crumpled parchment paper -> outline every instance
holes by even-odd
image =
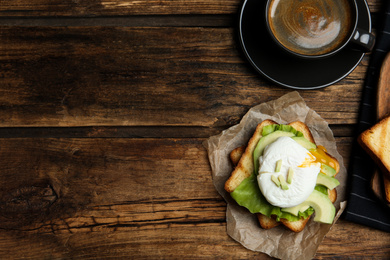
[[[333,134],[326,121],[307,106],[298,92],[294,91],[287,94],[276,100],[258,105],[250,109],[238,124],[205,141],[204,145],[207,150],[212,171],[212,179],[217,190],[227,202],[226,218],[228,235],[248,249],[265,253],[270,256],[282,259],[310,259],[314,257],[319,246],[325,236],[340,216],[346,205],[346,184],[347,174],[343,163],[343,159],[337,151],[336,143]],[[298,120],[304,122],[310,129],[317,144],[325,147],[332,156],[336,157],[340,164],[340,170],[336,178],[342,183],[336,188],[338,196],[336,203],[336,216],[333,225],[315,223],[311,218],[303,231],[296,233],[286,229],[283,225],[267,230],[261,228],[255,215],[250,213],[247,209],[238,205],[224,189],[224,183],[229,177],[233,169],[228,154],[235,148],[246,144],[252,135],[258,123],[266,119],[271,119],[279,123],[286,124]]]

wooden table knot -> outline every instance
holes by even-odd
[[[22,187],[12,191],[7,194],[7,195],[0,199],[0,206],[1,214],[5,217],[10,217],[20,215],[39,213],[51,206],[57,199],[58,197],[51,185],[47,185],[42,187],[36,186]]]

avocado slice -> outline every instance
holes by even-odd
[[[301,211],[306,208],[311,207],[315,210],[315,214],[314,221],[322,223],[331,224],[334,219],[336,210],[334,206],[328,197],[328,196],[314,189],[313,191],[306,201],[294,207],[281,209],[282,211],[290,213],[294,215],[298,215],[298,211]]]
[[[253,153],[254,167],[254,172],[257,176],[259,168],[259,163],[258,159],[262,154],[266,146],[277,140],[279,137],[286,136],[290,137],[295,136],[294,133],[290,132],[280,131],[279,130],[262,137],[259,141]]]
[[[284,175],[279,175],[278,178],[279,182],[280,180],[281,188],[284,190],[288,190],[289,188],[287,183],[284,177],[282,176]]]
[[[328,176],[320,172],[317,177],[317,178],[316,184],[319,184],[324,186],[331,190],[338,186],[340,183],[336,178]]]
[[[274,175],[273,176],[272,174],[271,179],[275,184],[277,187],[280,187],[281,184],[277,177]]]
[[[287,183],[290,184],[292,183],[293,175],[294,177],[294,172],[293,168],[290,167],[288,171],[287,178]]]
[[[334,176],[335,174],[336,176],[336,170],[333,168],[327,165],[322,163],[321,166],[321,172],[326,175],[330,177]]]
[[[304,205],[302,205],[302,203],[298,205],[293,207],[285,208],[281,208],[281,211],[289,213],[295,216],[298,216],[298,213],[301,212],[305,212],[310,206],[306,204]]]
[[[277,161],[275,167],[275,172],[280,172],[282,165],[283,162],[281,158],[280,160]]]
[[[299,144],[305,148],[305,149],[310,150],[316,149],[316,145],[308,140],[304,137],[299,137],[295,136],[297,137],[292,137],[292,139],[296,141]]]

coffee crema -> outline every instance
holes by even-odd
[[[354,27],[354,12],[349,0],[273,0],[269,2],[268,15],[268,22],[271,31],[280,44],[289,50],[296,53],[309,56],[326,54],[335,50],[344,44],[348,39]]]

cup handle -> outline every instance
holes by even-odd
[[[354,33],[353,37],[351,39],[351,43],[353,43],[353,47],[361,51],[366,52],[371,52],[374,46],[375,42],[375,36],[371,33],[363,29],[357,28]]]

